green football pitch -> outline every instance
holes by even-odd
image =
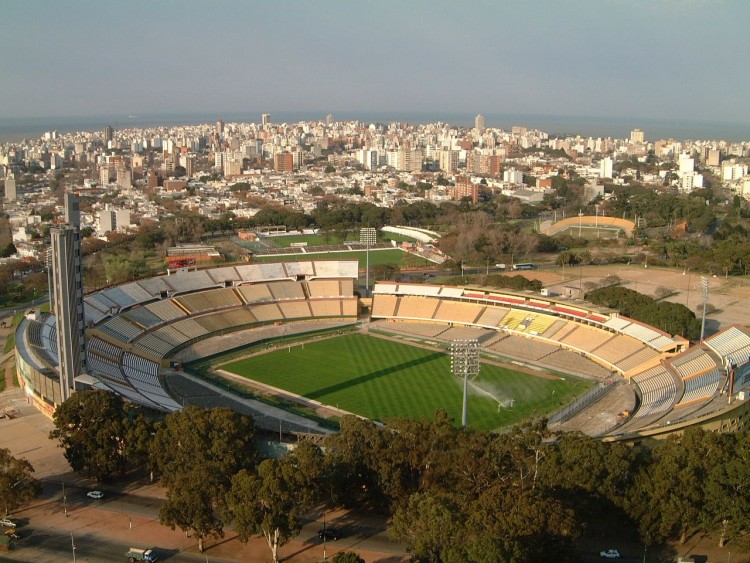
[[[355,334],[281,348],[220,366],[224,370],[375,420],[383,420],[390,417],[431,418],[437,409],[442,409],[459,424],[461,420],[463,382],[451,373],[449,354],[359,334]],[[481,373],[471,386],[469,396],[469,425],[474,429],[493,430],[519,422],[535,415],[543,415],[555,410],[589,387],[590,383],[576,378],[548,379],[482,363]]]

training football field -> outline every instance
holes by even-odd
[[[459,425],[461,420],[463,382],[451,374],[450,356],[446,353],[425,349],[371,336],[354,334],[281,348],[220,366],[224,370],[375,420],[383,420],[390,417],[431,418],[437,409],[444,409]],[[548,379],[482,363],[481,375],[474,381],[469,394],[469,424],[474,429],[492,430],[516,423],[532,416],[552,412],[589,387],[591,383],[571,377]]]

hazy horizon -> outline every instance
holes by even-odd
[[[254,107],[270,113],[405,113],[557,116],[750,124],[744,97],[750,89],[750,76],[742,70],[741,56],[750,50],[750,39],[744,27],[750,16],[750,3],[739,0],[663,0],[659,2],[602,0],[511,2],[478,1],[461,3],[422,0],[369,3],[291,0],[281,5],[261,2],[170,0],[113,3],[79,0],[60,3],[29,0],[4,5],[0,49],[13,55],[0,59],[3,88],[0,92],[0,118],[213,113],[238,113]]]
[[[475,117],[474,113],[376,112],[298,111],[288,112],[264,111],[216,112],[204,113],[196,112],[117,115],[47,116],[0,118],[0,143],[17,142],[24,138],[34,139],[49,131],[64,133],[98,130],[109,124],[117,130],[213,124],[218,118],[228,122],[260,122],[260,113],[270,113],[272,123],[295,123],[301,121],[322,120],[330,112],[337,121],[361,121],[366,124],[375,123],[408,122],[414,124],[442,122],[459,127],[473,127]],[[646,140],[668,139],[689,140],[722,140],[732,142],[750,142],[750,124],[636,118],[546,115],[484,114],[486,127],[508,130],[516,125],[544,131],[552,135],[576,135],[598,137],[627,138],[634,127],[643,130]]]

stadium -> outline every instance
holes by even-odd
[[[750,385],[750,335],[746,329],[730,327],[691,347],[686,340],[585,302],[550,298],[534,293],[497,292],[491,289],[377,281],[370,298],[360,298],[355,290],[359,274],[357,261],[314,260],[218,267],[144,279],[89,294],[84,299],[86,371],[75,379],[77,391],[90,387],[108,390],[154,411],[172,412],[189,403],[207,407],[225,405],[253,415],[261,429],[298,433],[331,432],[327,428],[300,417],[281,417],[190,373],[190,363],[200,360],[215,364],[227,361],[225,356],[262,343],[267,352],[292,354],[291,341],[301,354],[306,342],[329,339],[329,366],[336,366],[337,338],[349,338],[354,331],[443,354],[454,340],[477,339],[489,374],[495,362],[526,373],[529,379],[557,380],[560,384],[550,392],[565,398],[565,404],[556,406],[535,396],[539,407],[519,413],[549,416],[550,425],[561,430],[579,430],[607,440],[630,440],[662,436],[695,425],[716,431],[734,431],[747,428],[747,392]],[[27,396],[39,409],[51,415],[61,401],[56,317],[52,314],[29,311],[16,330],[17,373]],[[344,383],[327,381],[303,357],[294,372],[304,380],[307,371],[332,393],[345,386],[350,397],[360,393],[359,383],[376,379],[388,383],[387,375],[432,359],[408,358],[392,367],[369,366]],[[277,388],[280,394],[335,415],[349,413],[366,417],[367,413],[339,407],[320,388]],[[371,401],[389,404],[397,393],[382,384]],[[574,380],[587,382],[587,391],[562,386]],[[498,375],[494,388],[509,384],[511,375]],[[370,354],[382,362],[395,351]],[[436,363],[432,373],[449,371]],[[260,387],[274,387],[267,382],[254,382]],[[493,396],[499,414],[503,404]],[[233,382],[241,376],[225,373]]]

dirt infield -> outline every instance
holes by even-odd
[[[613,264],[601,266],[577,266],[544,270],[514,272],[530,279],[537,279],[543,283],[544,287],[558,294],[564,294],[564,286],[570,286],[586,288],[589,282],[599,285],[608,277],[617,276],[620,280],[620,285],[655,298],[685,305],[700,316],[702,312],[701,274],[680,268],[648,267],[641,265]],[[706,276],[709,288],[709,305],[707,311],[706,334],[709,335],[734,324],[745,326],[750,322],[750,277],[734,277]]]
[[[546,235],[551,236],[572,227],[579,227],[580,225],[588,227],[597,226],[606,227],[610,227],[624,230],[627,235],[631,235],[635,226],[634,222],[625,219],[602,216],[586,216],[578,217],[576,216],[563,219],[551,225],[548,229]]]

